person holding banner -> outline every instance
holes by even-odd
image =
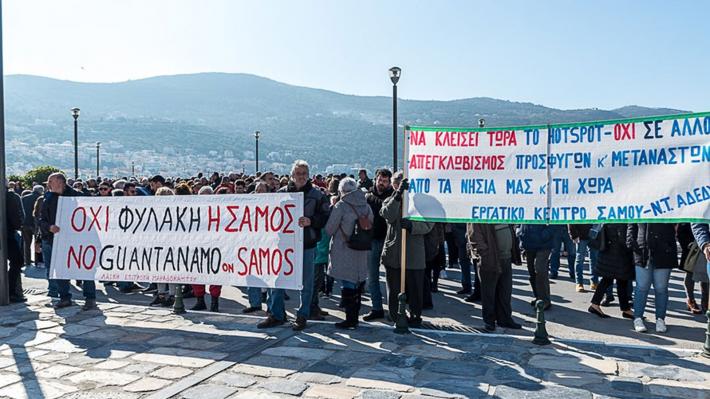
[[[307,162],[302,160],[296,160],[292,166],[291,171],[291,177],[286,187],[281,188],[278,192],[302,192],[304,196],[304,215],[298,219],[298,226],[304,229],[303,234],[304,251],[303,256],[303,287],[300,293],[301,304],[298,310],[296,319],[292,325],[293,331],[300,331],[304,329],[310,315],[314,276],[315,248],[321,237],[321,230],[326,224],[329,214],[329,205],[325,196],[320,190],[312,185],[309,178],[309,166]],[[271,328],[285,323],[286,319],[283,289],[272,289],[269,304],[269,315],[267,319],[257,325],[258,328]]]
[[[692,231],[699,248],[702,252],[702,254],[707,262],[706,267],[706,271],[708,276],[710,276],[710,225],[706,223],[705,224],[699,223],[695,223],[691,225]],[[701,303],[701,311],[708,311],[708,306],[707,295]]]
[[[626,240],[627,224],[604,224],[596,237],[589,242],[590,248],[594,248],[598,252],[596,265],[597,273],[602,277],[595,289],[588,311],[602,318],[609,318],[600,308],[603,304],[602,299],[612,287],[615,279],[619,298],[619,305],[623,318],[634,319],[630,301],[631,287],[629,283],[634,277],[634,266],[632,253],[626,246]]]
[[[192,284],[192,290],[194,295],[197,300],[195,305],[189,310],[206,310],[207,308],[204,298],[205,294],[205,284]],[[219,312],[219,300],[221,293],[222,285],[210,285],[209,290],[211,298],[210,309],[211,312]],[[214,190],[210,186],[206,186],[199,189],[198,195],[210,195],[214,194]],[[183,183],[176,187],[176,192],[182,189],[190,191],[189,186]]]
[[[175,301],[175,295],[177,284],[157,284],[157,289],[154,295],[153,301],[148,305],[151,306],[173,307]],[[155,196],[175,195],[174,191],[167,187],[161,186],[156,189]]]
[[[404,179],[401,171],[394,174],[393,185],[398,187],[396,192],[383,203],[380,213],[387,223],[387,234],[380,262],[385,266],[388,291],[388,304],[390,317],[395,324],[398,316],[398,297],[400,293],[402,258],[402,240],[401,233],[402,229],[407,230],[406,251],[405,290],[410,313],[409,326],[416,327],[421,325],[422,319],[424,276],[426,266],[425,259],[426,259],[424,237],[433,227],[433,223],[412,221],[402,217],[402,198],[408,187],[408,182]]]
[[[62,173],[54,173],[49,176],[47,184],[49,191],[45,193],[39,219],[39,225],[42,236],[43,246],[43,250],[45,257],[45,263],[48,271],[50,267],[53,240],[55,234],[60,234],[60,229],[56,224],[56,216],[59,198],[61,196],[75,197],[83,195],[67,185],[66,176]],[[52,306],[56,309],[72,306],[69,280],[54,280],[53,284],[51,280],[49,285],[55,284],[59,295],[59,301]],[[85,298],[85,303],[81,310],[90,310],[96,308],[96,293],[95,282],[92,280],[82,280],[82,291]]]
[[[672,269],[676,267],[678,263],[674,224],[654,223],[643,223],[641,224],[629,224],[627,231],[626,242],[627,247],[633,251],[636,277],[636,286],[634,294],[634,328],[636,332],[647,332],[643,317],[651,284],[653,284],[655,299],[656,333],[665,333],[667,329],[665,319],[668,302],[668,284]]]
[[[350,178],[344,178],[339,185],[340,200],[331,207],[331,214],[325,227],[326,232],[332,237],[330,248],[330,262],[328,270],[328,275],[337,280],[341,281],[342,286],[341,295],[346,315],[346,320],[335,324],[336,328],[347,329],[352,329],[358,326],[358,317],[361,305],[362,290],[368,275],[368,262],[371,250],[372,224],[374,219],[374,215],[366,200],[364,192],[358,189],[356,180]],[[370,229],[369,242],[359,241],[365,243],[366,249],[355,248],[353,242],[356,227],[363,229],[364,234]],[[370,226],[363,226],[362,219],[366,219]]]

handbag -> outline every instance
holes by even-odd
[[[357,217],[352,232],[348,237],[342,229],[342,223],[339,228],[345,239],[347,246],[351,249],[361,251],[371,250],[373,238],[373,226],[366,214],[363,216],[359,215],[353,205],[346,202],[345,203],[349,205]]]
[[[703,254],[698,245],[697,242],[693,241],[688,246],[689,251],[684,263],[682,266],[686,272],[693,272],[700,256]]]

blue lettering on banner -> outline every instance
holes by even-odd
[[[601,130],[605,125],[592,125],[594,126],[564,127],[554,127],[549,130],[549,140],[551,144],[568,144],[601,142],[603,135]]]
[[[506,207],[472,206],[472,219],[483,220],[525,220],[525,209],[522,207]]]
[[[576,194],[599,194],[614,193],[614,190],[611,178],[609,177],[593,177],[589,178],[578,178],[579,187]]]
[[[710,117],[706,117],[702,118],[693,118],[693,123],[689,119],[675,120],[673,121],[673,125],[671,131],[671,137],[680,136],[710,135]],[[682,128],[680,124],[682,121]]]
[[[576,152],[572,153],[553,153],[548,156],[545,154],[521,154],[515,155],[517,169],[527,170],[531,169],[536,170],[545,170],[549,164],[550,169],[567,169],[571,168],[578,169],[582,169],[591,168],[592,157],[590,152]]]
[[[496,194],[495,183],[493,179],[461,179],[461,194]]]
[[[640,205],[624,205],[622,206],[597,206],[598,213],[596,219],[599,220],[614,220],[633,219],[640,218],[644,212],[644,207]]]
[[[506,194],[533,194],[532,187],[531,188],[532,179],[506,179]]]
[[[691,146],[682,146],[662,148],[638,149],[612,151],[612,167],[642,166],[647,165],[673,165],[687,163],[710,163],[710,145],[695,145]]]
[[[412,193],[430,193],[430,179],[418,178],[420,179],[411,179],[409,183],[410,185],[409,191]]]
[[[710,200],[710,185],[705,185],[707,186],[697,187],[692,189],[684,192],[684,193],[676,195],[676,200],[677,208],[696,204],[702,202]]]
[[[439,185],[439,192],[444,193],[451,193],[451,184],[450,179],[444,179],[440,178],[438,179]]]
[[[535,207],[534,212],[535,220],[545,221],[546,220],[554,221],[569,220],[583,220],[587,219],[587,211],[585,207]]]

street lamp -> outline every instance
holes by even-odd
[[[255,174],[259,172],[259,145],[260,131],[256,131],[254,135],[255,139],[256,149],[256,154],[255,158],[256,162],[255,170],[256,170]]]
[[[133,160],[131,163],[131,173],[132,177],[135,177],[135,165]]]
[[[100,174],[100,142],[96,142],[96,177],[98,178]]]
[[[478,121],[478,127],[480,128],[484,128],[485,126],[485,120],[484,118],[480,118]]]
[[[74,177],[76,181],[79,178],[78,163],[78,118],[81,110],[77,107],[71,108],[72,115],[74,119],[74,162],[75,175]]]
[[[397,129],[398,131],[397,122],[397,84],[401,75],[401,69],[395,66],[389,69],[389,76],[391,81],[393,85],[393,172],[397,171],[397,162],[398,158],[397,145]]]

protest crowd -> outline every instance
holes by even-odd
[[[588,311],[599,318],[609,318],[602,308],[615,301],[614,286],[622,314],[638,333],[647,331],[644,314],[652,286],[655,306],[655,332],[664,333],[668,327],[665,323],[670,272],[678,267],[686,272],[684,281],[687,309],[693,314],[705,313],[708,308],[708,275],[710,271],[710,232],[707,224],[679,223],[545,225],[541,224],[451,224],[414,221],[402,217],[402,202],[409,185],[402,173],[383,169],[376,171],[373,181],[363,169],[358,176],[312,174],[306,161],[295,161],[289,175],[279,176],[269,171],[253,174],[234,173],[167,179],[160,175],[144,178],[70,180],[60,173],[52,174],[46,182],[35,182],[25,190],[20,182],[8,182],[7,211],[10,300],[23,303],[22,268],[34,264],[46,268],[48,278],[54,236],[61,233],[55,223],[59,196],[121,196],[212,195],[285,192],[302,192],[304,196],[304,213],[297,223],[303,230],[303,287],[292,328],[297,331],[306,328],[308,320],[323,320],[328,314],[319,307],[319,297],[334,294],[334,287],[340,286],[340,307],[344,309],[346,319],[335,324],[336,328],[355,329],[360,319],[397,321],[401,278],[402,232],[406,231],[406,261],[405,282],[409,325],[416,327],[422,324],[422,311],[433,308],[432,294],[438,291],[438,280],[448,267],[461,270],[461,287],[457,294],[481,304],[485,331],[493,332],[498,327],[520,329],[521,325],[512,317],[513,265],[526,265],[532,290],[531,305],[543,300],[545,311],[553,307],[549,280],[560,278],[560,257],[567,256],[569,278],[574,281],[578,292],[594,292]],[[103,286],[114,285],[123,293],[142,291],[154,294],[150,306],[172,307],[175,302],[176,289],[182,289],[183,298],[196,298],[192,310],[219,311],[220,286],[161,284],[128,281],[116,282],[103,281]],[[248,287],[247,292],[249,303],[243,313],[261,312],[266,301],[268,317],[259,324],[259,328],[275,327],[286,323],[285,290]],[[72,306],[71,281],[48,279],[48,295],[56,300],[50,305],[57,309]],[[96,281],[77,281],[85,299],[83,310],[96,308]],[[364,293],[369,296],[372,311],[362,316],[360,312]],[[387,293],[381,289],[380,273],[385,268]],[[588,266],[591,280],[585,282],[584,273]],[[700,286],[699,302],[695,292]]]

